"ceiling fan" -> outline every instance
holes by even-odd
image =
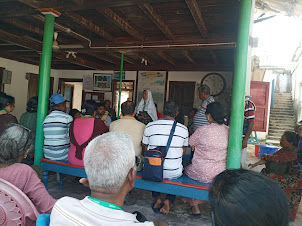
[[[52,48],[55,51],[57,51],[61,49],[77,49],[84,48],[84,46],[83,45],[75,44],[66,45],[62,45],[57,42],[58,32],[54,32],[54,38]]]

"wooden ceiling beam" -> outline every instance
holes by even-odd
[[[195,64],[196,62],[193,58],[191,54],[188,50],[183,50],[183,52],[186,57],[191,63]]]
[[[106,32],[104,29],[98,26],[89,20],[88,20],[80,15],[76,13],[72,12],[66,12],[65,15],[66,15],[72,19],[77,23],[81,25],[98,35],[106,39],[111,41],[115,39],[115,37]]]
[[[116,65],[120,65],[120,61],[113,59],[105,55],[103,54],[105,53],[90,53],[88,54],[97,58],[113,64]]]
[[[132,36],[141,41],[144,41],[144,36],[141,34],[126,21],[118,15],[108,8],[98,8],[97,11],[99,12],[115,23],[118,26]]]
[[[3,18],[2,20],[7,23],[11,24],[19,28],[29,31],[33,33],[39,34],[39,35],[43,36],[44,32],[43,30],[37,27],[33,26],[30,24],[23,22],[23,21],[16,18]]]
[[[136,64],[139,62],[136,62],[131,58],[125,54],[124,57],[124,61],[125,61],[131,64]],[[120,61],[121,57],[121,54],[118,52],[110,52],[110,56],[111,55],[119,59]]]
[[[198,4],[197,0],[185,0],[188,7],[191,13],[197,27],[199,31],[203,38],[207,38],[209,35],[206,25],[199,7]],[[210,54],[214,63],[217,64],[219,63],[216,54],[211,50],[210,49]]]
[[[41,51],[42,49],[42,45],[38,43],[35,43],[23,37],[16,36],[9,33],[5,31],[1,30],[0,31],[0,40],[6,41],[7,42],[12,43],[25,48],[37,51]]]
[[[101,65],[97,63],[86,59],[82,57],[77,54],[76,58],[72,57],[66,58],[66,54],[64,53],[57,53],[53,52],[53,56],[64,61],[69,62],[73,64],[79,65],[82,66],[93,69],[102,70],[103,70],[102,66]]]
[[[170,63],[170,64],[175,65],[176,65],[176,64],[175,60],[163,51],[159,50],[161,51],[157,51],[157,54],[162,58]]]
[[[146,4],[139,5],[140,9],[145,13],[162,32],[165,36],[172,40],[176,38],[175,37],[172,32],[166,24],[162,17],[158,14],[150,4],[146,3]]]
[[[147,56],[146,55],[139,52],[134,52],[134,56],[135,55],[140,58],[142,59],[146,59],[149,65],[150,64],[155,64],[154,60],[151,58]]]
[[[85,46],[88,46],[88,41],[84,38],[79,35],[71,30],[70,32],[66,29],[68,28],[64,26],[55,22],[54,26],[56,30],[61,31],[70,36],[87,44],[82,44],[81,42],[81,44]],[[41,15],[35,15],[32,17],[42,22],[43,24],[45,20],[45,17]]]

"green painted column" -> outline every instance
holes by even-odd
[[[120,109],[121,105],[120,107],[121,99],[121,90],[122,84],[123,68],[124,56],[124,52],[121,52],[121,60],[120,73],[120,77],[119,88],[119,92],[118,107],[118,115],[117,119],[121,118],[120,117]]]
[[[251,10],[251,0],[240,0],[240,13],[238,31],[237,37],[236,56],[234,73],[232,97],[231,114],[230,120],[229,141],[228,149],[227,166],[228,169],[236,169],[240,168],[241,156],[242,142],[242,138],[244,115],[244,100],[245,94],[246,76],[248,53],[249,37],[249,33]]]
[[[46,14],[45,17],[44,32],[43,41],[42,54],[40,59],[39,76],[39,88],[38,99],[39,97],[38,103],[37,120],[36,135],[35,148],[35,152],[34,165],[40,165],[40,159],[44,157],[43,149],[44,141],[43,126],[42,128],[43,123],[48,111],[49,95],[50,79],[50,75],[52,55],[52,49],[54,29],[55,16],[50,14]]]

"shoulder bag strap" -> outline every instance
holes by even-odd
[[[172,139],[175,132],[175,128],[176,128],[177,121],[174,121],[174,122],[171,129],[167,144],[166,149],[166,153],[165,157],[166,157],[171,144]]]

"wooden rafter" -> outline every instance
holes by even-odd
[[[188,7],[191,13],[197,27],[199,31],[203,38],[208,38],[209,33],[206,27],[206,25],[199,7],[197,1],[195,0],[185,0]],[[215,53],[211,50],[210,49],[210,54],[215,64],[218,64],[218,59]]]
[[[11,24],[15,26],[26,30],[40,35],[43,36],[44,33],[43,30],[37,27],[33,26],[30,24],[26,23],[19,19],[15,18],[3,18],[2,20],[6,22],[7,23]]]
[[[144,36],[141,34],[133,27],[126,21],[118,15],[111,10],[112,9],[106,8],[98,8],[97,11],[101,13],[105,16],[111,20],[118,26],[132,36],[141,41],[144,41]]]
[[[53,56],[62,60],[68,62],[78,65],[93,69],[96,69],[103,70],[102,66],[99,64],[92,61],[86,59],[82,57],[81,57],[78,53],[76,58],[72,57],[66,58],[66,54],[64,53],[53,53]]]
[[[145,13],[162,32],[166,37],[172,40],[175,40],[176,38],[175,36],[166,24],[162,17],[157,13],[151,5],[146,3],[146,4],[139,5],[140,9]],[[189,51],[183,51],[183,53],[188,60],[193,63],[194,63],[194,60],[190,54]]]
[[[115,65],[119,65],[120,63],[120,61],[113,59],[107,56],[102,53],[89,53],[89,55],[93,56],[99,59],[106,61]]]
[[[186,57],[190,62],[194,64],[195,63],[196,63],[191,54],[190,51],[186,50],[183,50],[183,52]]]
[[[65,15],[66,15],[74,20],[74,21],[88,29],[98,35],[108,40],[112,40],[111,41],[115,39],[114,36],[113,36],[108,33],[102,28],[94,24],[94,23],[78,14],[73,12],[66,12]]]
[[[176,65],[175,60],[163,51],[157,51],[157,54],[162,58],[170,63],[170,64],[175,65]]]
[[[78,40],[79,40],[83,42],[87,44],[84,44],[80,43],[84,46],[88,46],[88,41],[84,38],[76,33],[71,31],[72,32],[67,32],[66,27],[62,25],[61,25],[58,23],[56,21],[54,26],[56,30],[61,31]],[[45,19],[45,17],[41,15],[34,15],[33,17],[38,20],[44,23]]]
[[[146,4],[139,5],[140,9],[145,13],[162,32],[167,37],[172,40],[176,39],[172,32],[166,24],[163,19],[154,9],[150,4],[146,3]]]
[[[66,12],[82,10],[94,9],[100,7],[108,8],[115,7],[131,6],[141,4],[142,2],[147,3],[157,3],[168,2],[183,1],[181,0],[126,0],[128,1],[122,0],[109,0],[105,1],[89,0],[73,0],[69,3],[62,3],[62,0],[50,0],[46,1],[28,0],[17,0],[33,8],[27,8],[21,6],[20,8],[16,9],[12,9],[8,11],[7,10],[1,11],[0,9],[0,17],[25,16],[38,14],[40,13],[38,9],[43,8],[53,8],[62,13]],[[83,2],[83,4],[80,3]]]
[[[36,43],[29,40],[23,37],[22,38],[11,34],[5,31],[0,30],[0,40],[2,40],[16,44],[16,45],[24,47],[33,50],[37,51],[41,51],[42,50],[42,46],[40,43]],[[53,56],[74,64],[94,69],[102,69],[100,65],[100,64],[87,60],[79,56],[75,58],[71,57],[67,58],[65,53],[55,53],[54,51]]]
[[[125,55],[124,57],[124,61],[125,61],[131,64],[137,64],[137,62],[136,62],[131,58],[130,57]],[[121,59],[121,54],[117,52],[112,52],[109,54],[119,59]]]

